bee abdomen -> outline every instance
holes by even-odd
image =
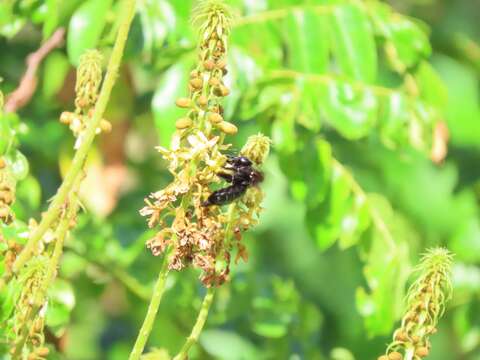
[[[238,198],[245,193],[247,187],[242,185],[235,184],[222,189],[216,191],[211,194],[206,201],[202,204],[203,206],[220,205],[224,205],[229,203]]]

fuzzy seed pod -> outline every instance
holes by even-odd
[[[262,164],[267,157],[270,151],[271,140],[266,136],[260,133],[259,134],[251,136],[248,138],[247,142],[242,149],[240,153],[248,158],[257,164]]]
[[[96,50],[87,50],[80,58],[77,70],[77,76],[75,88],[76,95],[75,104],[78,112],[82,111],[86,112],[94,106],[97,100],[100,84],[102,80],[102,55]]]
[[[381,356],[380,356],[376,359],[379,360],[389,360],[389,357],[387,355],[383,355]]]
[[[226,134],[230,135],[234,135],[238,132],[238,128],[233,124],[225,121],[223,121],[215,125],[220,129],[220,130]]]
[[[191,106],[191,102],[189,98],[180,98],[176,100],[176,105],[181,108],[189,108]]]
[[[189,128],[193,125],[193,122],[191,118],[187,117],[184,117],[177,120],[175,125],[178,130],[183,130]]]
[[[208,120],[213,124],[217,124],[221,123],[224,119],[223,118],[220,114],[216,113],[210,113],[208,116]]]

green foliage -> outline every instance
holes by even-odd
[[[478,40],[478,3],[405,0],[398,9],[379,1],[315,0],[249,1],[231,0],[236,16],[231,32],[227,78],[232,92],[226,103],[224,117],[239,126],[233,149],[240,149],[247,136],[261,131],[273,138],[273,151],[262,187],[267,196],[260,227],[244,239],[251,259],[231,273],[231,282],[219,291],[192,359],[281,359],[296,356],[307,359],[371,359],[381,353],[401,315],[409,271],[425,248],[442,244],[456,253],[453,275],[454,296],[448,315],[432,339],[431,359],[477,359],[480,354],[478,296],[480,292],[479,151],[480,126]],[[139,1],[127,46],[126,61],[106,116],[117,133],[98,142],[89,172],[120,167],[127,172],[98,172],[82,196],[102,203],[112,201],[112,211],[99,215],[89,201],[66,247],[56,284],[50,291],[46,320],[49,331],[65,343],[58,357],[72,359],[125,359],[142,320],[160,262],[145,251],[144,242],[152,236],[139,214],[144,195],[170,182],[170,174],[153,147],[167,146],[182,110],[175,107],[175,99],[185,96],[197,40],[189,21],[193,1]],[[3,239],[24,244],[29,217],[37,218],[60,183],[59,159],[68,164],[72,147],[69,131],[56,121],[62,111],[73,108],[73,70],[84,50],[98,48],[108,58],[118,24],[122,1],[54,1],[9,0],[0,2],[0,73],[2,90],[8,94],[17,87],[23,73],[24,58],[61,26],[67,27],[66,46],[49,53],[38,70],[38,86],[32,100],[17,113],[0,114],[0,153],[10,166],[17,186],[14,223],[0,226]],[[171,274],[164,301],[148,346],[163,356],[177,352],[195,319],[203,289],[197,284],[197,273]],[[446,122],[450,135],[449,154],[441,165],[432,164],[429,157],[436,139],[433,133],[439,122]],[[20,283],[12,282],[0,291],[0,321],[8,319],[20,294]],[[0,328],[0,336],[11,337],[11,325]],[[112,179],[120,178],[121,190],[113,191]],[[2,258],[9,244],[0,242]]]

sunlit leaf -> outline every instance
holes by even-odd
[[[359,89],[348,83],[344,82],[335,82],[331,81],[327,87],[322,91],[327,92],[322,99],[325,101],[323,108],[327,116],[328,121],[340,134],[349,139],[357,139],[368,135],[377,121],[378,109],[378,100],[374,93],[369,88]]]
[[[182,62],[175,65],[166,71],[163,75],[155,92],[152,102],[152,107],[154,115],[156,129],[159,137],[159,143],[164,146],[169,144],[170,139],[175,130],[175,123],[178,118],[185,114],[185,110],[175,106],[176,99],[186,95],[187,91],[187,87],[188,75],[190,70],[189,66],[186,62]]]
[[[328,65],[329,40],[328,33],[328,17],[307,11],[296,10],[292,12],[286,19],[284,23],[284,31],[287,42],[288,52],[288,61],[291,68],[298,71],[308,73],[324,73]]]
[[[356,5],[345,4],[336,7],[332,15],[332,42],[336,61],[342,72],[356,80],[372,83],[376,80],[377,68],[377,55],[373,33],[369,20],[365,13]]]
[[[107,15],[113,0],[88,0],[81,5],[76,11],[72,17],[69,24],[67,39],[67,52],[70,60],[74,65],[78,65],[79,57],[87,50],[96,48],[99,41],[105,25]]]

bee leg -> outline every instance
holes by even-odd
[[[217,173],[217,177],[218,176],[223,179],[230,183],[233,182],[233,175],[227,173],[221,172],[222,173]]]

